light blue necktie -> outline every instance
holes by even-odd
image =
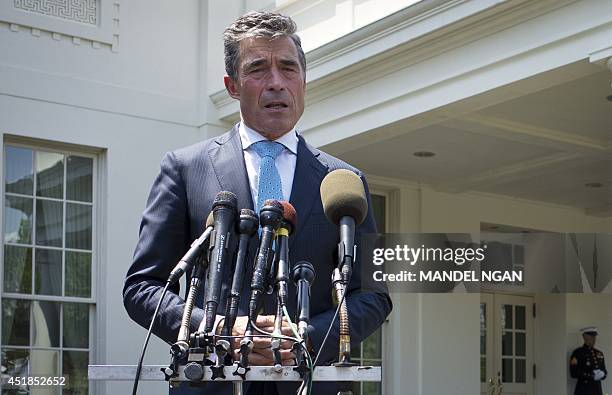
[[[283,200],[283,196],[281,179],[277,168],[275,164],[275,159],[285,148],[282,144],[268,140],[262,140],[252,145],[254,151],[258,154],[261,159],[259,167],[259,177],[257,203],[257,213],[259,213],[264,201],[268,199],[272,199]]]

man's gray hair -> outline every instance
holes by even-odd
[[[299,37],[296,33],[297,27],[294,21],[289,17],[277,13],[252,11],[240,17],[231,25],[224,30],[224,51],[225,69],[227,74],[232,80],[236,81],[238,72],[240,41],[248,37],[275,39],[279,37],[290,37],[296,45],[299,57],[299,61],[304,74],[306,70],[306,64],[305,55],[301,46],[301,41]]]

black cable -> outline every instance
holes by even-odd
[[[326,334],[318,351],[315,359],[313,365],[313,370],[316,365],[326,342],[340,310],[341,306],[345,299],[346,294],[348,290],[348,284],[350,284],[351,277],[349,277],[341,299],[336,309],[333,317],[329,326]]]
[[[147,346],[152,333],[152,329],[157,315],[162,302],[170,284],[170,282],[167,282],[164,288],[161,296],[158,303],[153,315],[143,347],[137,367],[134,384],[133,386],[132,395],[136,395],[140,376],[142,368],[143,361]]]

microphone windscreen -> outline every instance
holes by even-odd
[[[214,225],[214,219],[213,212],[211,211],[208,216],[206,222],[205,228],[207,228]]]
[[[237,198],[235,194],[231,192],[227,191],[220,191],[215,197],[215,198],[212,205],[213,209],[217,206],[222,205],[228,206],[235,209],[237,208]]]
[[[320,190],[322,202],[325,214],[332,223],[338,225],[342,217],[348,216],[354,219],[356,225],[360,225],[366,217],[368,210],[368,205],[364,187],[361,178],[352,171],[345,169],[337,169],[326,175],[321,184]]]
[[[296,263],[292,271],[292,277],[294,284],[297,284],[299,280],[304,280],[311,284],[312,284],[315,278],[315,273],[314,266],[310,262],[306,261],[300,261]]]
[[[282,204],[283,208],[283,220],[290,224],[291,228],[289,229],[289,233],[290,233],[296,228],[297,224],[297,214],[295,209],[292,204],[287,201],[281,201],[280,203]]]
[[[238,223],[238,227],[239,233],[244,234],[251,235],[255,233],[259,226],[259,221],[258,217],[254,211],[249,209],[241,209]]]
[[[279,201],[275,199],[268,199],[263,201],[262,210],[267,209],[265,210],[274,209],[283,210],[283,206],[280,201]]]

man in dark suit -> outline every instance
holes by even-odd
[[[601,381],[607,377],[607,370],[605,364],[604,356],[601,351],[594,348],[595,343],[598,332],[596,327],[586,327],[581,330],[584,342],[583,346],[574,350],[570,359],[570,373],[572,377],[577,379],[574,395],[602,395],[602,390]]]
[[[311,289],[311,346],[315,352],[320,350],[325,333],[332,320],[335,309],[332,299],[331,273],[335,264],[339,230],[325,218],[319,192],[320,184],[325,175],[335,169],[350,169],[361,177],[367,194],[368,188],[363,174],[349,165],[308,145],[294,128],[304,109],[305,75],[306,64],[295,24],[290,18],[272,13],[254,12],[242,16],[226,29],[224,36],[226,75],[223,80],[230,96],[240,101],[241,122],[228,132],[216,138],[166,154],[161,163],[161,171],[153,185],[141,223],[139,241],[124,286],[124,305],[131,318],[144,327],[148,326],[166,280],[172,268],[194,239],[200,235],[215,196],[221,190],[233,191],[237,196],[239,208],[249,208],[258,211],[263,199],[273,197],[290,201],[297,210],[298,224],[290,239],[290,261],[307,260],[314,265],[317,278]],[[371,276],[365,275],[358,255],[347,295],[351,326],[352,343],[356,345],[379,327],[391,310],[391,302],[385,286],[374,282]],[[184,303],[177,286],[166,295],[153,331],[158,336],[170,344],[176,341]],[[264,383],[245,383],[245,394],[295,393],[296,384]],[[273,361],[269,339],[259,339],[249,357],[252,365],[271,365]],[[320,364],[327,364],[338,357],[338,320],[321,352]],[[250,281],[244,281],[238,319],[233,334],[242,336],[245,328]],[[275,309],[275,298],[271,295],[264,298],[264,310],[257,323],[270,331]],[[181,393],[230,394],[231,385],[216,382],[207,384],[202,393],[181,385]],[[362,234],[377,232],[371,207],[364,222],[356,229],[356,241]],[[191,331],[197,330],[204,317],[201,297],[192,315]],[[222,314],[231,277],[227,269],[218,312]],[[313,391],[318,394],[337,393],[333,384],[315,384]],[[256,234],[250,244],[247,273],[251,273],[253,260],[258,243]],[[291,283],[289,310],[292,315],[295,311],[295,290]],[[290,345],[283,345],[283,363],[289,363],[291,358]],[[289,334],[289,327],[284,323],[283,332]]]

